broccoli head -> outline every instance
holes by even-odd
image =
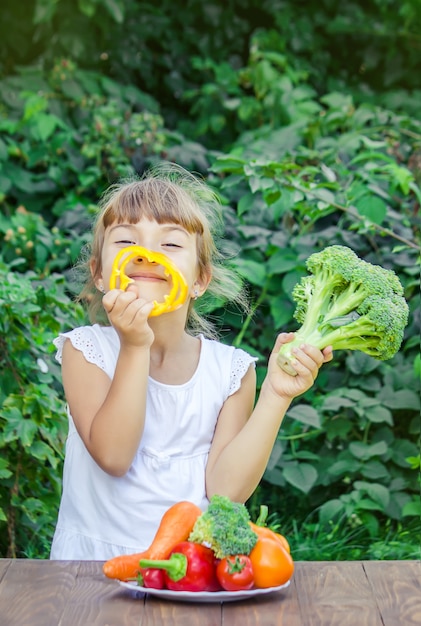
[[[306,264],[309,273],[293,289],[292,296],[297,305],[294,316],[302,326],[297,332],[294,341],[283,346],[278,354],[277,361],[280,367],[292,375],[297,375],[291,364],[292,357],[291,352],[293,347],[307,342],[321,350],[330,345],[335,349],[358,350],[380,360],[386,360],[392,358],[400,348],[408,318],[408,306],[403,294],[403,288],[396,274],[378,265],[374,265],[361,259],[350,249],[345,246],[333,245],[309,257]]]
[[[223,558],[230,555],[249,554],[257,541],[257,535],[250,527],[250,517],[247,509],[244,504],[233,502],[226,496],[214,495],[210,500],[207,510],[198,517],[189,537],[189,541],[204,544],[211,548],[217,558]]]

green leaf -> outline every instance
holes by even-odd
[[[386,465],[377,460],[371,460],[366,462],[361,465],[361,474],[366,478],[372,480],[390,480],[390,474],[387,469]]]
[[[212,166],[211,169],[214,172],[227,172],[243,174],[244,166],[246,162],[243,158],[231,154],[229,155],[224,155],[219,157]]]
[[[8,151],[6,143],[1,139],[0,140],[0,161],[4,161],[8,159]],[[1,189],[1,185],[0,187]]]
[[[85,92],[81,85],[77,80],[71,79],[66,79],[61,82],[61,89],[64,95],[65,95],[70,99],[76,101],[81,101],[85,96]]]
[[[362,352],[358,351],[354,351],[348,356],[346,361],[349,368],[354,374],[360,375],[364,375],[369,373],[379,368],[379,361],[368,355]]]
[[[383,222],[387,212],[387,206],[383,200],[376,196],[369,195],[365,195],[357,200],[355,203],[356,208],[357,208],[360,215],[367,218],[372,222],[379,225]]]
[[[314,466],[307,463],[292,462],[285,465],[283,469],[283,474],[286,481],[304,493],[308,493],[314,485],[318,477],[318,473]]]
[[[272,296],[270,299],[270,310],[274,325],[275,328],[281,328],[291,321],[293,314],[293,310],[294,308],[292,304],[286,297],[284,294],[277,296]]]
[[[34,127],[34,136],[43,142],[47,140],[53,133],[57,126],[61,124],[60,120],[56,116],[45,113],[39,113],[34,120],[33,129]]]
[[[29,194],[33,193],[35,186],[33,180],[33,174],[10,161],[4,164],[4,174],[9,178],[13,185],[22,191]]]
[[[325,104],[332,109],[337,109],[346,111],[350,109],[353,105],[352,97],[348,95],[338,92],[332,92],[327,94],[320,98],[321,102]]]
[[[324,503],[319,509],[319,519],[320,523],[325,524],[329,523],[336,517],[344,513],[344,505],[340,499],[333,499]]]
[[[125,12],[125,6],[124,2],[117,0],[103,0],[103,4],[113,18],[116,23],[121,24],[124,22]]]
[[[405,516],[410,516],[421,517],[421,499],[418,497],[417,499],[407,503],[403,508],[402,510],[402,514],[405,518]]]
[[[338,460],[328,467],[327,471],[330,475],[335,476],[340,476],[346,474],[352,474],[358,471],[361,467],[361,463],[354,459],[350,458],[348,459]]]
[[[50,22],[53,18],[55,14],[59,0],[37,0],[35,4],[35,8],[34,12],[33,21],[34,24],[38,24]]]
[[[337,437],[342,439],[346,438],[348,434],[352,429],[352,421],[342,416],[333,416],[335,417],[325,420],[325,429],[327,437],[331,440]]]
[[[372,457],[376,456],[380,456],[384,454],[388,451],[387,443],[383,441],[380,441],[374,444],[366,444],[362,442],[351,442],[349,446],[349,450],[355,458],[363,460],[367,460]]]
[[[23,121],[26,122],[32,119],[37,116],[42,112],[48,107],[48,102],[46,97],[42,95],[30,93],[23,93],[21,98],[25,99],[25,103],[23,117]]]
[[[269,259],[267,264],[267,268],[270,275],[283,274],[295,269],[298,263],[296,254],[288,250],[278,249]]]
[[[253,206],[255,202],[255,198],[254,194],[250,193],[247,193],[242,196],[241,197],[238,203],[237,208],[237,212],[239,216],[243,215],[244,213],[248,213],[248,212]]]
[[[421,461],[420,454],[417,455],[419,456],[409,456],[407,459],[406,457],[407,464],[408,462],[411,468],[411,469],[415,470],[421,468]]]
[[[396,519],[402,519],[402,512],[405,506],[411,501],[411,497],[408,493],[401,491],[395,491],[390,493],[390,502],[386,508],[385,513],[389,518]]]
[[[12,182],[9,177],[4,176],[0,173],[0,194],[5,194],[10,190],[12,186]]]
[[[321,428],[321,423],[320,416],[317,410],[310,405],[306,404],[301,404],[293,406],[287,413],[287,416],[297,421],[314,427],[315,428]]]
[[[377,404],[376,406],[368,407],[364,409],[364,414],[368,421],[374,423],[386,423],[393,426],[393,418],[392,414],[389,409]]]
[[[328,395],[324,400],[322,406],[322,411],[337,411],[342,408],[353,407],[355,406],[355,402],[348,398],[335,395]]]
[[[370,483],[363,481],[357,481],[353,484],[355,488],[364,492],[375,502],[382,507],[382,511],[386,509],[389,503],[390,499],[390,493],[388,489],[384,486],[378,483]]]
[[[378,151],[371,150],[369,151],[364,151],[360,154],[355,157],[351,162],[352,165],[363,162],[369,163],[370,169],[374,169],[377,165],[376,162],[379,161],[383,162],[384,161],[388,163],[393,163],[392,157],[383,153]],[[363,144],[367,144],[367,137],[361,135],[361,140]]]
[[[267,190],[271,190],[274,184],[273,180],[260,175],[258,176],[254,175],[249,177],[249,185],[251,190],[253,194],[259,191],[267,192]]]
[[[0,458],[0,479],[4,479],[9,478],[12,474],[12,472],[8,469],[9,467],[9,463],[6,459]]]
[[[48,445],[44,442],[39,440],[35,440],[29,448],[29,452],[33,457],[42,461],[48,461],[53,468],[57,467],[60,460],[57,456],[54,450]]]
[[[78,0],[78,5],[81,12],[88,17],[92,17],[95,15],[97,7],[97,0]]]
[[[316,196],[320,203],[319,209],[323,209],[335,203],[335,195],[328,189],[321,187],[316,187],[315,192]]]
[[[393,444],[391,457],[394,463],[399,466],[404,468],[408,468],[408,457],[415,456],[419,452],[419,448],[417,448],[416,444],[406,439],[396,439]]]
[[[411,188],[411,185],[414,181],[414,177],[411,171],[406,168],[394,163],[389,164],[386,168],[390,173],[393,178],[393,181],[396,186],[399,187],[404,195],[408,195]]]
[[[274,201],[270,203],[270,205],[273,216],[274,221],[277,222],[281,217],[283,215],[291,209],[294,204],[295,200],[295,192],[287,189],[282,189],[280,197]]]
[[[383,404],[391,409],[408,409],[419,410],[421,402],[419,394],[418,394],[410,389],[405,389],[395,390],[389,387],[384,387],[378,396],[379,399]]]
[[[240,275],[244,277],[247,281],[253,284],[258,286],[263,287],[266,281],[266,269],[265,265],[249,259],[239,258],[233,260],[233,264]]]
[[[384,509],[381,504],[378,503],[371,499],[367,498],[362,498],[358,500],[357,504],[357,508],[359,509],[366,510],[370,510],[383,511]]]
[[[1,415],[6,421],[4,428],[4,441],[9,442],[19,440],[23,446],[30,446],[38,429],[37,425],[32,421],[23,417],[21,413],[17,408],[12,406],[5,410],[3,410]]]

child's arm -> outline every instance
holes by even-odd
[[[208,498],[216,493],[229,496],[232,500],[244,502],[249,498],[262,478],[280,427],[286,412],[294,398],[308,390],[313,384],[321,365],[332,359],[332,352],[329,348],[322,352],[311,346],[303,346],[296,354],[297,362],[294,366],[298,375],[294,377],[282,371],[276,363],[276,356],[282,344],[292,340],[293,333],[279,335],[269,360],[267,375],[263,383],[258,402],[252,411],[256,377],[254,371],[251,367],[243,379],[240,389],[225,402],[220,414],[206,469],[206,481]]]
[[[150,358],[150,346],[153,340],[153,334],[146,320],[152,304],[136,299],[136,294],[114,290],[107,293],[104,299],[104,306],[119,335],[121,344],[114,377],[112,381],[99,367],[86,361],[81,351],[74,348],[69,340],[65,342],[63,349],[62,370],[63,384],[69,408],[77,430],[91,456],[102,469],[111,475],[120,476],[124,475],[130,467],[143,433]]]

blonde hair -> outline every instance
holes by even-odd
[[[160,163],[143,176],[124,180],[111,186],[101,198],[93,230],[93,237],[83,267],[88,279],[77,300],[87,303],[89,317],[91,322],[109,323],[102,308],[102,297],[95,285],[102,272],[101,255],[106,228],[115,223],[126,223],[135,224],[143,217],[162,223],[175,223],[184,227],[188,232],[196,234],[199,273],[200,277],[211,275],[211,280],[206,293],[223,302],[233,302],[241,309],[248,312],[248,303],[242,286],[242,282],[233,270],[222,265],[224,258],[216,246],[215,239],[219,236],[223,223],[222,218],[221,205],[215,193],[202,181],[178,165],[167,163]],[[186,323],[186,330],[192,333],[200,332],[209,337],[216,337],[213,324],[199,313],[191,300]]]

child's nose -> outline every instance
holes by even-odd
[[[145,263],[149,263],[153,265],[157,265],[156,261],[148,261],[146,258],[146,257],[139,256],[132,260],[137,265],[139,265]]]

